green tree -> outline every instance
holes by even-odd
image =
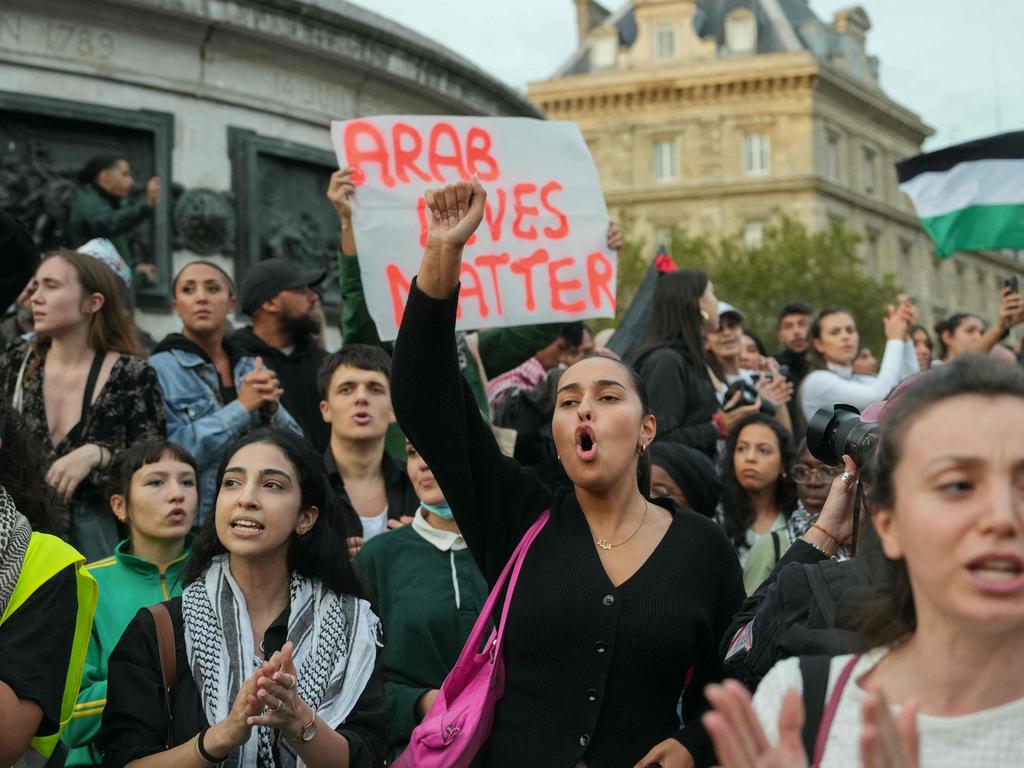
[[[817,309],[838,305],[848,309],[857,321],[862,343],[879,353],[885,342],[882,320],[887,307],[901,291],[891,276],[878,277],[866,275],[856,248],[859,238],[854,232],[838,227],[812,234],[801,224],[784,218],[777,225],[766,228],[761,247],[748,250],[738,235],[714,241],[677,232],[673,236],[670,252],[677,266],[702,270],[712,278],[718,296],[743,311],[746,317],[745,325],[759,335],[771,349],[774,345],[778,311],[786,303],[800,299],[810,302]],[[641,243],[628,239],[619,255],[618,314],[620,318],[640,282],[653,254]],[[626,232],[631,222],[626,218],[621,225]]]

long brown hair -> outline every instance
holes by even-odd
[[[103,294],[105,301],[98,311],[89,316],[88,344],[93,350],[139,356],[145,355],[122,295],[118,278],[108,266],[94,257],[66,249],[58,249],[48,254],[44,261],[54,258],[61,258],[71,265],[77,274],[84,298],[94,293]],[[34,343],[36,351],[42,351],[49,346],[51,339],[44,334],[38,334]]]
[[[906,436],[914,422],[939,403],[951,398],[967,395],[977,395],[985,397],[1010,397],[1024,400],[1024,372],[1018,367],[999,362],[987,355],[967,354],[958,357],[952,362],[918,377],[903,391],[882,418],[879,443],[871,464],[871,483],[867,494],[873,510],[884,508],[893,509],[896,502],[895,472],[903,456]],[[917,614],[905,559],[886,560],[886,591],[876,599],[867,602],[863,607],[858,628],[872,648],[902,640],[917,629]]]

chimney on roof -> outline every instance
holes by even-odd
[[[574,0],[575,5],[578,30],[578,43],[582,45],[590,28],[589,23],[589,0]]]

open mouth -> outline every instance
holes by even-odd
[[[372,416],[370,414],[363,412],[360,412],[353,414],[352,419],[355,423],[361,426],[365,426],[370,424],[372,420]]]
[[[584,461],[591,461],[596,458],[597,444],[596,438],[592,429],[588,426],[583,425],[576,430],[575,439],[577,456]]]
[[[230,527],[238,534],[244,536],[255,536],[262,532],[265,528],[263,524],[251,519],[243,518],[231,522]]]
[[[1001,592],[1015,591],[1024,585],[1024,561],[1013,555],[999,555],[986,555],[972,560],[967,566],[976,584],[986,591],[995,592]]]

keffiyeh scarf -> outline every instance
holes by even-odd
[[[6,611],[10,600],[19,579],[32,531],[29,522],[17,509],[13,500],[4,487],[0,485],[0,616]]]
[[[342,723],[355,706],[373,671],[380,631],[379,622],[366,601],[329,591],[321,583],[293,573],[291,579],[291,598],[287,637],[294,645],[294,659],[298,680],[298,694],[332,730]],[[226,554],[215,557],[203,576],[187,586],[181,596],[187,657],[208,722],[213,724],[226,718],[241,686],[262,663],[253,652],[253,635],[243,594],[231,574]],[[249,740],[224,761],[225,768],[302,768],[303,764],[286,740],[275,740],[275,731],[266,727],[255,727]]]

